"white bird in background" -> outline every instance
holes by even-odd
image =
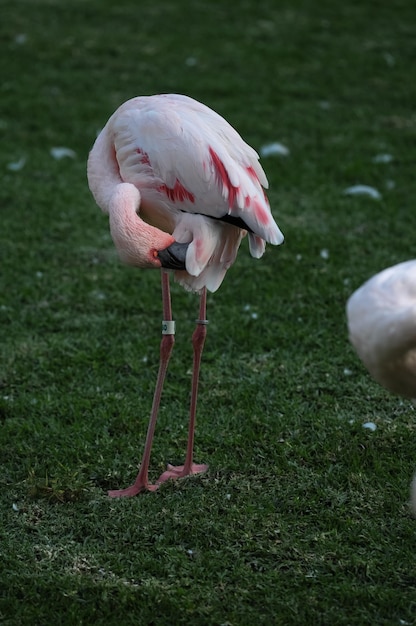
[[[362,361],[375,380],[392,392],[411,399],[416,400],[416,260],[411,260],[386,269],[371,278],[352,294],[347,303],[347,318],[350,340]],[[411,487],[411,500],[413,512],[416,516],[416,476]]]
[[[143,457],[138,475],[133,485],[126,489],[108,492],[111,497],[132,496],[144,490],[153,490],[166,480],[206,471],[207,466],[193,463],[193,445],[200,364],[206,333],[206,293],[216,291],[236,256],[242,238],[247,232],[251,255],[257,259],[263,255],[266,242],[277,245],[283,242],[283,235],[274,220],[264,190],[268,184],[257,154],[223,118],[204,105],[186,96],[167,94],[134,98],[122,104],[110,118],[94,144],[88,159],[88,180],[90,189],[97,203],[109,216],[111,234],[120,257],[125,263],[145,269],[161,269],[163,314],[159,370]],[[192,339],[194,355],[188,439],[186,458],[183,466],[168,468],[153,485],[149,484],[148,471],[152,444],[163,385],[174,342],[174,323],[172,316],[168,271],[173,269],[176,280],[186,289],[200,294],[199,317]]]
[[[416,259],[386,269],[374,276],[353,293],[347,304],[347,315],[350,339],[359,356],[375,380],[394,393],[410,398],[416,398]]]

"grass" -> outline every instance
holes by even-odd
[[[1,238],[0,493],[0,622],[6,626],[39,624],[208,625],[404,625],[416,623],[415,524],[408,510],[408,487],[415,467],[415,419],[412,404],[389,395],[369,378],[348,344],[344,310],[347,296],[375,271],[414,256],[416,89],[411,73],[415,52],[413,0],[379,3],[370,0],[314,3],[303,0],[224,2],[72,0],[4,0],[0,32],[2,76],[0,106]],[[196,446],[197,461],[210,463],[208,475],[165,485],[156,493],[121,501],[108,500],[106,489],[127,486],[137,473],[156,376],[161,313],[158,274],[125,268],[117,261],[105,218],[94,204],[86,185],[85,162],[97,131],[120,103],[132,96],[161,92],[183,92],[205,102],[226,117],[255,148],[276,140],[290,147],[290,157],[262,160],[271,185],[270,201],[287,241],[257,262],[249,257],[246,243],[220,290],[208,299],[209,331],[203,365]],[[170,462],[184,460],[191,357],[190,338],[198,300],[176,287],[173,294],[178,333],[153,450],[151,473],[155,476]],[[359,183],[377,187],[383,199],[343,196],[344,188]],[[76,158],[52,159],[50,149],[61,145],[76,151]],[[374,163],[374,156],[384,153],[394,155],[391,163]],[[368,420],[377,424],[375,433],[361,427]],[[9,165],[26,159],[21,169]]]

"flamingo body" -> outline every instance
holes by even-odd
[[[264,190],[268,184],[257,154],[223,118],[204,105],[186,96],[167,94],[134,98],[122,104],[111,117],[97,139],[89,157],[88,166],[89,185],[98,205],[110,215],[111,232],[120,256],[126,263],[146,268],[159,267],[156,252],[169,246],[173,241],[189,244],[186,255],[185,270],[175,271],[175,278],[187,289],[198,292],[205,286],[211,291],[218,289],[227,270],[234,262],[244,231],[249,231],[250,253],[257,258],[262,256],[266,243],[281,244],[284,237],[274,220]],[[241,228],[222,220],[234,220]]]
[[[375,380],[394,393],[410,398],[416,398],[416,261],[412,260],[388,268],[374,276],[352,294],[347,303],[347,315],[350,339],[359,356]]]
[[[392,392],[411,399],[416,400],[416,260],[410,260],[385,269],[371,278],[352,294],[347,303],[347,317],[350,339],[359,356],[375,380]],[[416,518],[416,474],[411,484],[410,495],[411,509]]]
[[[204,105],[186,96],[170,94],[134,98],[121,105],[111,117],[97,138],[88,158],[88,183],[96,202],[109,217],[110,232],[120,257],[125,263],[145,269],[162,269],[162,287],[163,325],[158,375],[145,445],[139,472],[133,484],[128,488],[108,492],[111,497],[133,496],[143,491],[153,491],[164,481],[207,471],[207,465],[193,463],[193,448],[200,365],[207,330],[206,309],[206,292],[218,290],[228,268],[234,261],[243,236],[248,232],[250,251],[254,258],[263,256],[266,243],[281,244],[283,236],[273,218],[264,190],[268,184],[257,154],[223,118]],[[175,467],[170,465],[154,484],[149,484],[148,471],[152,444],[163,386],[174,343],[174,335],[168,270],[174,271],[176,280],[187,289],[200,294],[199,315],[192,338],[194,355],[187,449],[184,465]]]

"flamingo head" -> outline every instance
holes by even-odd
[[[157,256],[161,263],[161,267],[166,269],[179,270],[186,270],[186,263],[185,265],[186,258],[186,254],[190,243],[179,243],[175,241],[165,249],[158,251]]]

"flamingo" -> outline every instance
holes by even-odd
[[[97,138],[89,155],[87,169],[89,186],[96,203],[109,217],[110,232],[120,259],[127,264],[141,268],[161,270],[162,306],[163,313],[159,368],[145,443],[139,471],[133,484],[125,489],[108,491],[109,497],[130,497],[144,491],[155,491],[164,481],[205,472],[209,466],[193,462],[193,449],[200,366],[207,330],[206,304],[208,291],[215,292],[221,284],[227,271],[234,262],[243,236],[248,235],[250,253],[255,259],[263,256],[266,242],[277,246],[283,242],[283,236],[272,215],[265,191],[268,183],[257,154],[225,119],[203,104],[187,96],[174,94],[135,97],[125,102],[114,112]],[[184,465],[176,466],[169,465],[156,482],[151,485],[148,474],[152,445],[163,386],[174,343],[175,323],[172,317],[170,289],[170,275],[172,271],[177,282],[187,290],[199,294],[199,315],[192,338],[193,350],[193,366],[187,447]]]
[[[351,295],[347,303],[347,316],[350,339],[359,356],[375,380],[392,392],[408,398],[416,398],[416,260],[411,260],[388,268],[373,276]]]
[[[410,260],[385,269],[368,280],[351,295],[347,303],[347,320],[350,340],[360,358],[374,379],[390,391],[407,398],[416,400],[416,260]],[[411,504],[413,513],[416,517],[416,475],[411,485]]]

